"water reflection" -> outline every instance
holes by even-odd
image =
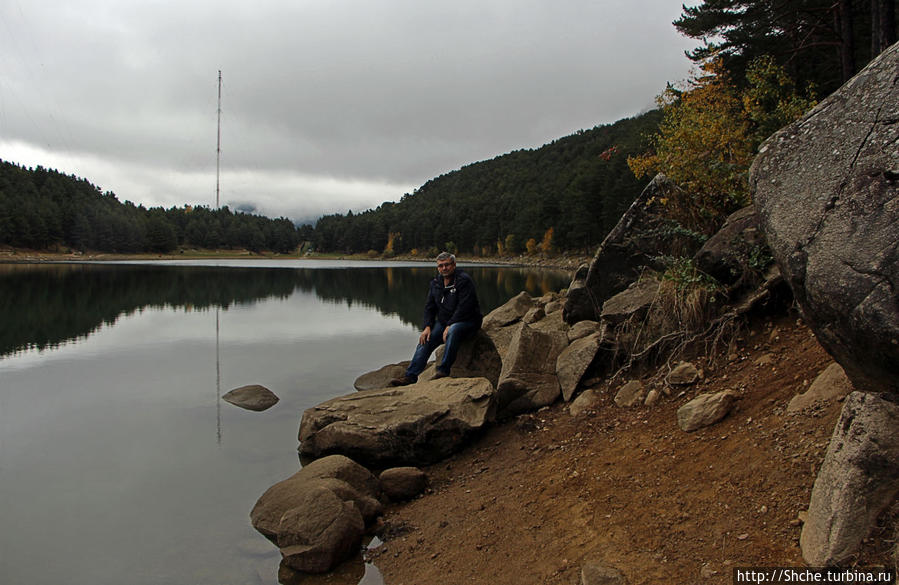
[[[111,325],[121,317],[148,308],[179,308],[188,311],[230,307],[234,304],[248,304],[268,298],[287,298],[297,291],[309,292],[326,301],[372,308],[385,315],[396,315],[405,323],[418,326],[428,281],[434,272],[430,266],[406,267],[379,265],[362,268],[296,268],[292,269],[203,266],[188,267],[159,264],[44,264],[34,265],[0,264],[0,312],[4,319],[4,327],[0,329],[0,356],[27,349],[55,348],[68,341],[86,337],[105,324]],[[562,272],[518,268],[474,267],[465,268],[477,282],[482,308],[486,312],[498,306],[523,289],[537,296],[567,286],[568,275]]]
[[[248,512],[263,490],[299,470],[296,445],[299,416],[308,407],[352,390],[352,381],[361,373],[408,357],[415,340],[410,324],[418,325],[431,266],[367,265],[361,268],[190,267],[166,265],[57,264],[53,265],[0,265],[0,519],[0,580],[11,583],[70,583],[74,585],[112,585],[125,580],[136,585],[274,584],[277,579],[279,552],[250,526]],[[526,287],[535,295],[567,285],[567,276],[525,270],[472,267],[485,312]],[[221,404],[223,391],[251,383],[263,384],[282,400],[263,414]],[[347,579],[326,582],[351,584],[377,576],[361,559],[346,565]]]

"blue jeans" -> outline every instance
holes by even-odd
[[[437,369],[448,375],[451,367],[455,360],[461,342],[470,337],[479,329],[480,323],[476,321],[467,321],[465,322],[457,322],[451,325],[447,337],[445,350],[441,362],[437,365]],[[426,368],[428,359],[437,347],[443,344],[443,335],[445,326],[437,320],[431,329],[430,340],[424,344],[418,345],[406,373],[407,377],[417,380],[419,374]]]

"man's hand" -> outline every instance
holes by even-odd
[[[419,338],[419,345],[424,345],[430,340],[431,328],[432,327],[428,326],[422,332]]]
[[[443,334],[443,341],[445,344],[448,336],[448,334],[451,326],[448,326],[444,329]]]

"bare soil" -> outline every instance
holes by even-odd
[[[805,390],[831,360],[796,314],[753,324],[729,351],[693,361],[704,370],[704,380],[692,387],[674,390],[653,407],[617,408],[612,399],[621,382],[602,385],[603,402],[596,410],[575,419],[563,403],[490,429],[469,448],[446,461],[426,469],[431,481],[430,492],[411,502],[388,507],[382,532],[383,544],[366,553],[388,585],[503,584],[578,584],[583,564],[591,560],[620,570],[630,584],[730,584],[734,566],[804,566],[798,543],[803,513],[842,404],[829,403],[794,416],[784,412],[791,397]],[[695,395],[734,388],[741,396],[736,410],[720,423],[688,434],[678,429],[675,411]],[[892,521],[887,517],[856,560],[859,565],[892,565]],[[644,380],[649,385],[662,385],[660,376]]]

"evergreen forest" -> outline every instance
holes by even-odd
[[[233,213],[226,207],[214,210],[205,207],[161,208],[146,208],[127,201],[121,203],[113,192],[103,192],[87,180],[40,167],[29,169],[0,159],[0,245],[41,250],[64,248],[119,253],[169,253],[181,246],[197,248],[239,248],[254,251],[266,250],[283,253],[295,251],[299,242],[299,232],[292,222],[286,218],[272,219],[244,213]]]

